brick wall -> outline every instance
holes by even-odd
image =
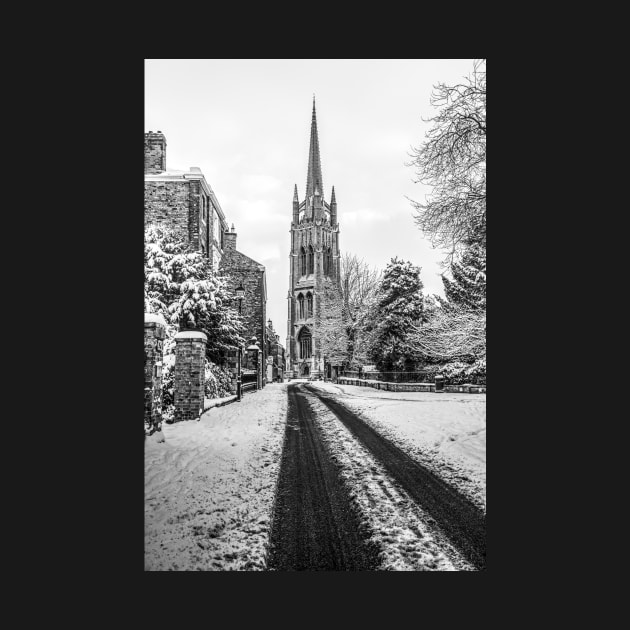
[[[242,309],[241,313],[245,326],[246,347],[252,336],[256,336],[259,345],[263,351],[263,363],[266,363],[267,353],[266,316],[265,275],[264,266],[236,250],[236,232],[226,232],[224,236],[224,255],[221,263],[220,270],[228,279],[228,289],[234,294],[236,288],[241,282],[245,290],[245,295],[242,302]],[[234,299],[234,306],[238,310],[238,300]]]
[[[175,181],[171,182],[159,181],[145,181],[144,205],[145,224],[153,223],[169,227],[173,230],[176,238],[189,242],[189,181]]]
[[[206,354],[207,337],[203,332],[183,331],[174,336],[176,344],[175,353],[174,380],[174,421],[197,420],[202,412],[204,407],[205,354]]]
[[[165,336],[165,326],[157,316],[146,314],[144,326],[144,413],[145,429],[149,434],[161,429],[162,413],[162,377],[163,355],[163,343]]]

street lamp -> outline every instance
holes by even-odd
[[[242,301],[244,297],[245,293],[244,286],[243,288],[242,283],[241,282],[237,288],[235,289],[236,297],[239,301],[239,315],[241,314],[242,308]]]

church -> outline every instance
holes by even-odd
[[[305,197],[303,201],[299,201],[297,184],[294,189],[292,222],[290,231],[291,239],[289,262],[288,318],[287,331],[287,374],[294,378],[330,376],[330,369],[322,355],[319,324],[321,320],[322,298],[325,286],[340,287],[340,273],[339,228],[334,185],[331,193],[330,204],[324,200],[324,185],[321,165],[315,103],[313,98],[313,104]]]

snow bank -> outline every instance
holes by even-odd
[[[233,401],[236,401],[237,397],[236,395],[231,395],[226,397],[218,398],[211,399],[207,398],[204,401],[204,412],[215,407],[219,407]]]
[[[485,512],[486,506],[486,394],[410,392],[390,392],[348,385],[317,382],[310,385],[331,394],[383,435],[463,493]]]
[[[147,442],[145,449],[145,570],[264,570],[268,536],[286,422],[287,395],[286,385],[280,384],[245,396],[240,401],[205,412],[200,420],[163,425],[166,443]]]

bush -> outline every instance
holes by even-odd
[[[459,362],[452,362],[440,366],[440,372],[453,384],[460,384],[469,383],[473,380],[479,384],[485,384],[486,380],[486,358],[476,360],[473,364],[467,364]]]
[[[204,392],[205,398],[222,398],[228,396],[232,393],[230,388],[231,382],[231,374],[227,368],[218,365],[206,359],[205,366],[205,373]]]

